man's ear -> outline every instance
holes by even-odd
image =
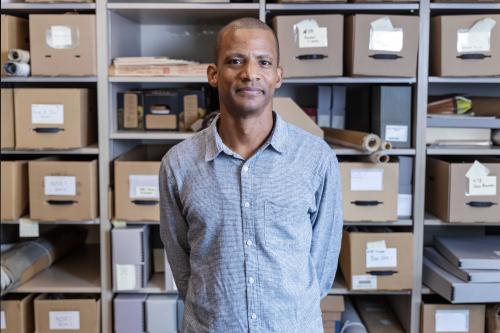
[[[278,66],[277,69],[277,79],[275,87],[276,89],[280,88],[283,82],[283,68],[280,66]]]
[[[210,64],[207,68],[207,74],[208,82],[212,87],[217,88],[218,80],[217,81],[217,76],[218,72],[217,67],[215,64]]]

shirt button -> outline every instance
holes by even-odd
[[[250,277],[249,279],[249,283],[251,284],[255,283],[253,282],[255,281],[253,277]]]
[[[258,316],[254,313],[252,313],[251,317],[254,321],[257,317]]]
[[[243,171],[247,172],[249,169],[249,167],[245,165],[243,168]]]
[[[245,202],[244,205],[244,207],[249,208],[250,207],[250,203],[249,202]]]
[[[250,240],[247,240],[246,243],[249,247],[250,246],[254,243]]]

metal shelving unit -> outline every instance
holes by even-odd
[[[12,86],[28,84],[34,86],[57,84],[95,84],[97,88],[98,104],[98,146],[74,150],[58,151],[1,150],[1,155],[44,155],[49,154],[68,155],[96,155],[99,159],[99,192],[100,220],[80,224],[98,225],[100,233],[100,246],[66,258],[18,288],[16,292],[63,292],[100,293],[102,332],[112,332],[112,302],[113,294],[110,232],[113,224],[108,217],[108,189],[110,185],[110,163],[117,156],[140,141],[169,141],[176,142],[191,137],[194,133],[166,132],[132,132],[116,131],[115,124],[115,92],[130,87],[159,87],[172,84],[207,84],[206,77],[108,77],[108,67],[114,57],[121,56],[153,55],[156,50],[164,51],[168,48],[164,45],[158,46],[148,40],[152,29],[170,28],[176,25],[201,25],[220,24],[241,16],[254,16],[265,22],[271,17],[277,15],[330,12],[343,14],[362,13],[414,14],[420,17],[418,72],[416,78],[386,77],[333,77],[287,78],[283,81],[287,85],[305,85],[327,84],[338,85],[383,84],[413,85],[415,92],[415,102],[413,122],[413,149],[394,149],[387,152],[391,155],[406,155],[415,157],[413,217],[400,219],[395,222],[374,223],[370,222],[346,222],[345,225],[369,226],[391,226],[411,229],[414,235],[413,248],[414,279],[412,289],[403,291],[349,291],[343,278],[339,273],[330,294],[339,295],[362,294],[395,295],[407,297],[411,305],[411,325],[409,333],[419,333],[419,314],[422,295],[431,294],[431,290],[422,284],[421,269],[422,265],[425,227],[446,226],[460,227],[465,224],[449,224],[424,213],[426,155],[500,155],[500,149],[449,149],[427,148],[425,142],[427,99],[431,87],[458,87],[462,85],[475,85],[500,91],[500,77],[429,77],[429,22],[432,14],[475,12],[500,12],[500,4],[458,4],[430,3],[430,0],[422,0],[418,3],[382,3],[286,4],[268,3],[264,0],[245,4],[146,3],[130,0],[120,2],[109,0],[97,0],[95,4],[34,4],[16,3],[2,4],[2,13],[21,15],[31,13],[75,11],[84,12],[95,12],[97,20],[97,77],[30,77],[24,78],[2,77],[1,82]],[[137,292],[164,293],[163,274],[154,274],[148,286]],[[367,155],[353,149],[338,147],[332,147],[338,155]],[[155,221],[140,221],[127,224],[145,224],[158,225]],[[491,225],[473,223],[483,227]],[[196,45],[204,50],[204,45]],[[168,38],[164,43],[173,41]]]

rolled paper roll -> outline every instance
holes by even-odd
[[[382,141],[381,144],[380,149],[383,150],[391,150],[392,148],[392,143],[388,141]]]
[[[352,303],[350,299],[346,297],[345,300],[345,309],[341,316],[341,323],[342,327],[340,333],[368,333],[362,321]]]
[[[19,49],[12,49],[8,51],[8,60],[12,62],[22,63],[26,63],[26,64],[30,62],[30,52],[25,50]]]
[[[365,156],[361,159],[367,162],[371,162],[377,164],[381,164],[388,163],[390,160],[390,156],[388,155],[383,151],[376,151],[367,156]]]
[[[329,128],[322,128],[324,131],[326,141],[332,144],[334,144],[352,148],[365,152],[374,152],[379,150],[381,141],[379,136],[375,134],[371,133],[349,130]]]
[[[29,76],[30,72],[30,65],[26,63],[8,62],[6,64],[5,62],[3,69],[6,74],[10,76],[18,76],[25,77]]]

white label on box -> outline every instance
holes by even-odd
[[[369,169],[358,169],[356,168],[351,170],[350,181],[350,191],[383,191],[383,179],[384,169],[377,168]]]
[[[2,311],[0,313],[0,329],[5,330],[6,330],[6,322],[5,313],[6,312]]]
[[[472,196],[472,195],[491,196],[495,196],[497,192],[496,190],[497,178],[496,176],[487,176],[485,177],[475,178],[469,179],[469,187],[467,195]]]
[[[366,248],[369,249],[384,249],[386,248],[386,244],[385,240],[377,240],[379,241],[375,241],[367,242],[366,244]]]
[[[299,48],[315,48],[328,47],[327,27],[316,27],[314,28],[304,28],[299,31]]]
[[[31,120],[32,124],[64,124],[64,105],[60,104],[31,104]]]
[[[159,199],[159,175],[129,175],[129,198],[154,199]]]
[[[491,36],[491,32],[464,32],[458,29],[457,36],[457,50],[459,53],[474,52],[489,52],[491,48],[490,42]]]
[[[443,309],[441,310],[436,310],[435,315],[435,329],[436,333],[445,332],[469,332],[469,310],[451,310]]]
[[[412,195],[410,194],[398,194],[397,211],[397,216],[400,217],[408,217],[412,215],[412,203],[413,205],[412,199]]]
[[[80,311],[49,311],[49,330],[80,330]]]
[[[407,142],[408,140],[408,126],[404,125],[386,125],[385,130],[385,139],[386,141],[399,142]]]
[[[355,290],[370,290],[377,289],[377,278],[376,276],[368,275],[353,275],[352,278],[352,289]]]
[[[398,52],[401,52],[403,48],[403,39],[404,35],[403,33],[403,29],[399,28],[400,29],[388,30],[376,30],[370,29],[369,50],[372,51]]]
[[[393,267],[397,267],[397,248],[384,248],[386,249],[378,248],[374,248],[376,249],[370,248],[372,249],[366,249],[366,268],[370,268]]]
[[[136,284],[136,280],[135,265],[127,265],[115,264],[116,274],[116,282],[117,284],[116,289],[120,291],[125,290],[131,290],[135,289]]]
[[[59,25],[55,25],[50,27],[47,38],[47,43],[51,48],[60,49],[69,48],[73,45],[72,34],[72,28],[68,26]]]
[[[26,218],[23,218],[19,219],[19,237],[39,237],[39,223]]]
[[[76,196],[76,176],[44,176],[44,194],[47,195],[72,196]]]

